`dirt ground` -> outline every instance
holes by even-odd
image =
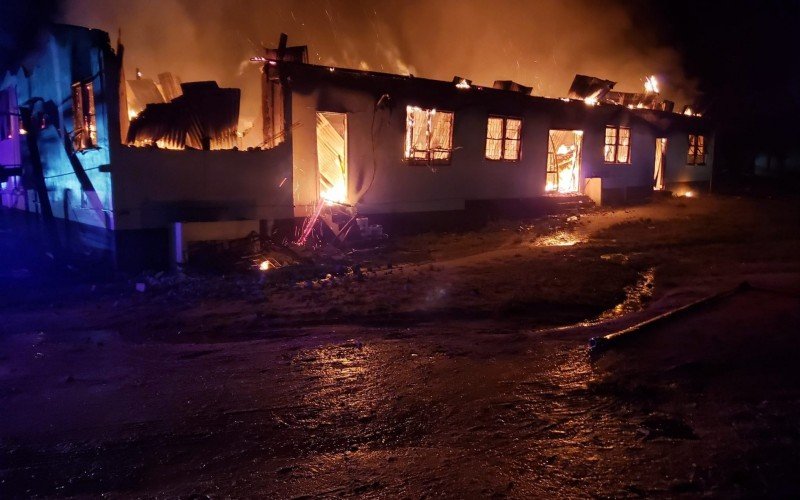
[[[272,498],[399,497],[788,497],[800,495],[800,377],[796,368],[800,344],[800,204],[797,199],[705,196],[662,200],[647,205],[518,222],[497,222],[480,231],[392,239],[390,249],[361,262],[362,273],[345,270],[333,276],[299,280],[287,273],[216,276],[154,276],[112,280],[64,279],[35,249],[21,252],[7,213],[0,216],[0,253],[8,264],[0,272],[0,497],[268,497]],[[732,289],[744,280],[752,287],[659,324],[597,357],[587,354],[589,338],[613,332],[709,295]]]

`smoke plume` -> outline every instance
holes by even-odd
[[[260,92],[257,66],[246,62],[252,56],[262,54],[261,46],[276,47],[280,32],[289,34],[289,45],[308,45],[310,62],[449,80],[456,74],[472,79],[476,84],[491,85],[495,79],[510,79],[534,88],[534,94],[555,97],[565,96],[576,72],[618,81],[617,90],[642,91],[645,75],[657,74],[665,98],[681,101],[691,96],[692,86],[682,75],[678,53],[657,44],[644,26],[634,26],[626,9],[618,3],[586,0],[470,0],[382,0],[286,0],[282,1],[160,0],[66,0],[63,22],[101,28],[115,36],[119,28],[126,48],[126,73],[131,76],[138,67],[148,77],[169,70],[186,81],[213,79],[223,85],[243,89],[243,119],[255,120]]]

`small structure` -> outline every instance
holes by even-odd
[[[589,196],[599,204],[649,199],[655,188],[681,191],[707,188],[712,176],[713,134],[705,118],[677,113],[651,89],[642,95],[615,93],[613,81],[577,76],[567,99],[530,96],[531,88],[502,79],[485,88],[461,77],[445,81],[308,64],[306,47],[287,47],[285,35],[278,47],[253,60],[263,65],[261,114],[264,135],[258,148],[241,147],[239,89],[221,89],[213,82],[185,82],[166,72],[157,81],[124,78],[122,45],[112,49],[107,33],[82,27],[56,25],[35,65],[4,76],[0,82],[0,192],[4,206],[51,215],[80,234],[82,243],[105,249],[120,266],[166,266],[178,240],[182,248],[186,235],[176,235],[176,229],[203,222],[191,231],[214,240],[216,231],[231,237],[233,228],[252,228],[254,223],[265,232],[318,212],[322,203],[343,206],[388,225],[406,219],[443,216],[462,217],[487,207],[517,206],[542,207],[558,196]]]

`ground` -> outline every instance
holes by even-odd
[[[334,497],[485,497],[798,496],[800,488],[795,472],[800,464],[800,376],[795,368],[800,349],[800,208],[797,199],[711,196],[658,200],[652,204],[521,222],[497,222],[480,231],[392,239],[389,249],[362,262],[362,275],[343,268],[333,276],[299,277],[284,269],[259,275],[135,277],[93,280],[75,270],[66,283],[54,260],[34,250],[18,251],[15,226],[7,212],[0,219],[0,253],[8,264],[0,272],[0,496],[246,497],[301,498]],[[751,285],[641,330],[629,340],[591,357],[587,348],[589,338],[613,332],[714,294],[733,290],[745,280]]]

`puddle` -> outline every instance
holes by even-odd
[[[547,328],[537,331],[562,331],[577,327],[591,327],[607,321],[619,318],[625,315],[643,310],[652,297],[654,289],[655,273],[655,267],[652,267],[639,274],[639,277],[635,283],[624,288],[625,294],[625,299],[614,307],[603,312],[596,318],[572,324],[560,326],[555,328]]]

